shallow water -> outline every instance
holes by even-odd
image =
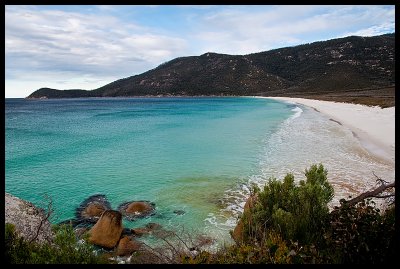
[[[110,99],[85,99],[41,100],[6,99],[6,192],[40,205],[44,194],[50,195],[54,200],[56,215],[54,223],[74,217],[75,208],[84,200],[94,194],[105,194],[114,209],[123,202],[134,200],[150,200],[156,204],[156,215],[132,222],[124,221],[125,227],[140,227],[149,222],[156,222],[168,229],[182,228],[188,231],[201,232],[225,242],[229,241],[229,230],[233,228],[247,198],[249,184],[255,183],[261,186],[271,177],[281,178],[288,172],[295,174],[295,180],[303,179],[305,169],[315,163],[323,163],[328,171],[328,177],[335,190],[334,206],[342,198],[362,192],[374,186],[375,178],[372,171],[384,179],[394,179],[394,168],[382,162],[364,150],[351,131],[310,108],[267,99],[251,98],[114,98]],[[184,210],[186,214],[176,215],[173,210]]]
[[[250,176],[258,173],[260,157],[263,153],[265,138],[277,131],[281,123],[292,114],[295,106],[268,100],[249,98],[119,98],[113,99],[26,100],[22,99],[6,99],[6,191],[23,199],[39,204],[45,193],[54,199],[57,221],[73,218],[75,207],[92,194],[105,194],[114,209],[123,202],[134,200],[150,200],[156,204],[157,214],[149,218],[133,222],[124,221],[126,227],[138,227],[150,221],[169,227],[184,226],[188,229],[203,230],[205,220],[209,214],[218,212],[221,208],[220,199],[227,189],[234,188],[237,182],[246,182]],[[185,210],[185,215],[174,215],[173,210]]]

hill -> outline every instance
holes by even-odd
[[[230,96],[246,96],[250,95],[267,96],[305,97],[331,100],[340,99],[358,100],[365,99],[378,99],[385,103],[394,103],[395,69],[395,33],[369,37],[352,36],[262,52],[245,55],[228,55],[209,52],[199,56],[181,57],[162,64],[156,68],[140,74],[118,80],[91,91],[79,90],[66,90],[62,91],[48,88],[42,88],[32,93],[28,98],[59,98],[92,97],[165,96],[198,96],[207,95]]]

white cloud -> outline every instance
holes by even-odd
[[[62,72],[50,72],[46,78],[42,75],[50,70],[66,70],[70,79],[86,76],[100,77],[102,76],[120,78],[140,73],[156,66],[161,63],[182,55],[187,47],[186,41],[181,38],[159,34],[157,30],[121,21],[116,17],[92,14],[84,14],[54,10],[43,10],[39,11],[33,8],[27,7],[20,8],[8,7],[5,14],[5,30],[6,80],[27,80],[26,74],[32,74],[31,78],[36,82],[43,78],[42,87],[60,81],[59,77]],[[84,83],[80,88],[89,85]],[[103,85],[98,83],[97,87]]]
[[[266,8],[262,6],[251,12],[233,7],[206,15],[201,19],[200,30],[194,37],[199,40],[201,52],[212,51],[233,54],[246,54],[281,47],[340,37],[345,33],[364,35],[371,35],[380,34],[394,28],[394,9],[381,6],[277,6]],[[348,29],[358,29],[352,32]]]
[[[174,13],[170,5],[164,14],[161,6],[148,14],[152,17],[139,21],[132,21],[135,16],[127,16],[128,9],[130,14],[139,14],[132,11],[135,7],[107,6],[98,6],[86,8],[81,11],[74,7],[70,12],[53,9],[47,10],[34,6],[6,6],[5,19],[5,46],[6,90],[9,96],[17,96],[11,91],[29,85],[51,86],[57,88],[77,88],[92,89],[117,79],[144,72],[164,62],[180,56],[199,55],[209,51],[228,54],[248,54],[272,49],[351,35],[371,36],[394,31],[395,19],[395,6],[177,6]],[[176,29],[171,29],[161,23],[174,20]],[[149,21],[154,27],[148,26]],[[31,92],[27,90],[25,96]]]

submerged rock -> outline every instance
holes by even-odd
[[[95,194],[97,195],[93,195],[86,199],[80,204],[76,210],[75,215],[77,221],[80,222],[84,220],[88,222],[95,223],[98,221],[102,213],[107,210],[111,210],[111,206],[107,199],[105,195],[99,194]]]
[[[184,210],[174,210],[173,213],[175,213],[177,215],[182,215],[186,213]]]
[[[147,225],[146,223],[146,228],[147,228],[151,230],[157,230],[162,228],[162,225],[161,225],[157,223],[148,223]]]
[[[142,218],[151,215],[155,214],[155,204],[151,202],[147,201],[132,201],[130,202],[125,202],[118,206],[118,210],[120,211],[123,216],[129,220],[134,220],[137,218]]]
[[[146,234],[150,234],[151,230],[147,228],[133,228],[131,229],[132,233],[136,236],[140,236],[139,237]]]
[[[132,233],[136,236],[141,236],[145,234],[150,234],[154,231],[156,230],[158,231],[162,229],[162,227],[160,224],[156,223],[147,223],[145,227],[137,228],[135,228],[131,229]]]
[[[112,248],[116,246],[120,238],[123,229],[122,224],[122,216],[120,212],[113,210],[107,210],[103,212],[100,218],[97,222],[92,228],[89,232],[90,236],[89,237],[89,242],[96,245],[107,248]]]

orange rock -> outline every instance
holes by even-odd
[[[134,252],[139,250],[141,246],[141,243],[138,242],[127,236],[124,236],[124,237],[120,239],[117,249],[116,254],[118,256],[128,256],[132,254]]]
[[[106,209],[103,205],[95,203],[91,203],[86,207],[82,213],[83,216],[86,217],[100,217],[101,215]]]
[[[243,241],[244,235],[244,225],[242,220],[240,219],[236,226],[231,234],[232,238],[238,243]],[[250,214],[250,209],[255,206],[255,205],[257,201],[257,195],[251,195],[246,201],[245,205],[244,206],[243,215],[248,214]]]
[[[103,212],[100,218],[97,222],[92,228],[89,232],[90,235],[89,240],[90,243],[107,248],[112,248],[116,246],[120,238],[123,229],[122,224],[122,216],[120,212],[112,210],[107,210]]]
[[[128,213],[143,213],[152,211],[153,209],[151,205],[145,202],[133,202],[127,206],[126,211]]]
[[[232,238],[234,239],[236,243],[239,243],[243,241],[243,229],[244,227],[243,222],[244,221],[240,220],[239,221],[231,234]]]
[[[130,230],[137,236],[141,236],[145,234],[149,234],[151,231],[151,229],[147,228],[134,228]]]
[[[254,207],[257,200],[257,196],[255,195],[251,195],[246,201],[245,205],[244,206],[244,213],[249,211],[251,207]]]

